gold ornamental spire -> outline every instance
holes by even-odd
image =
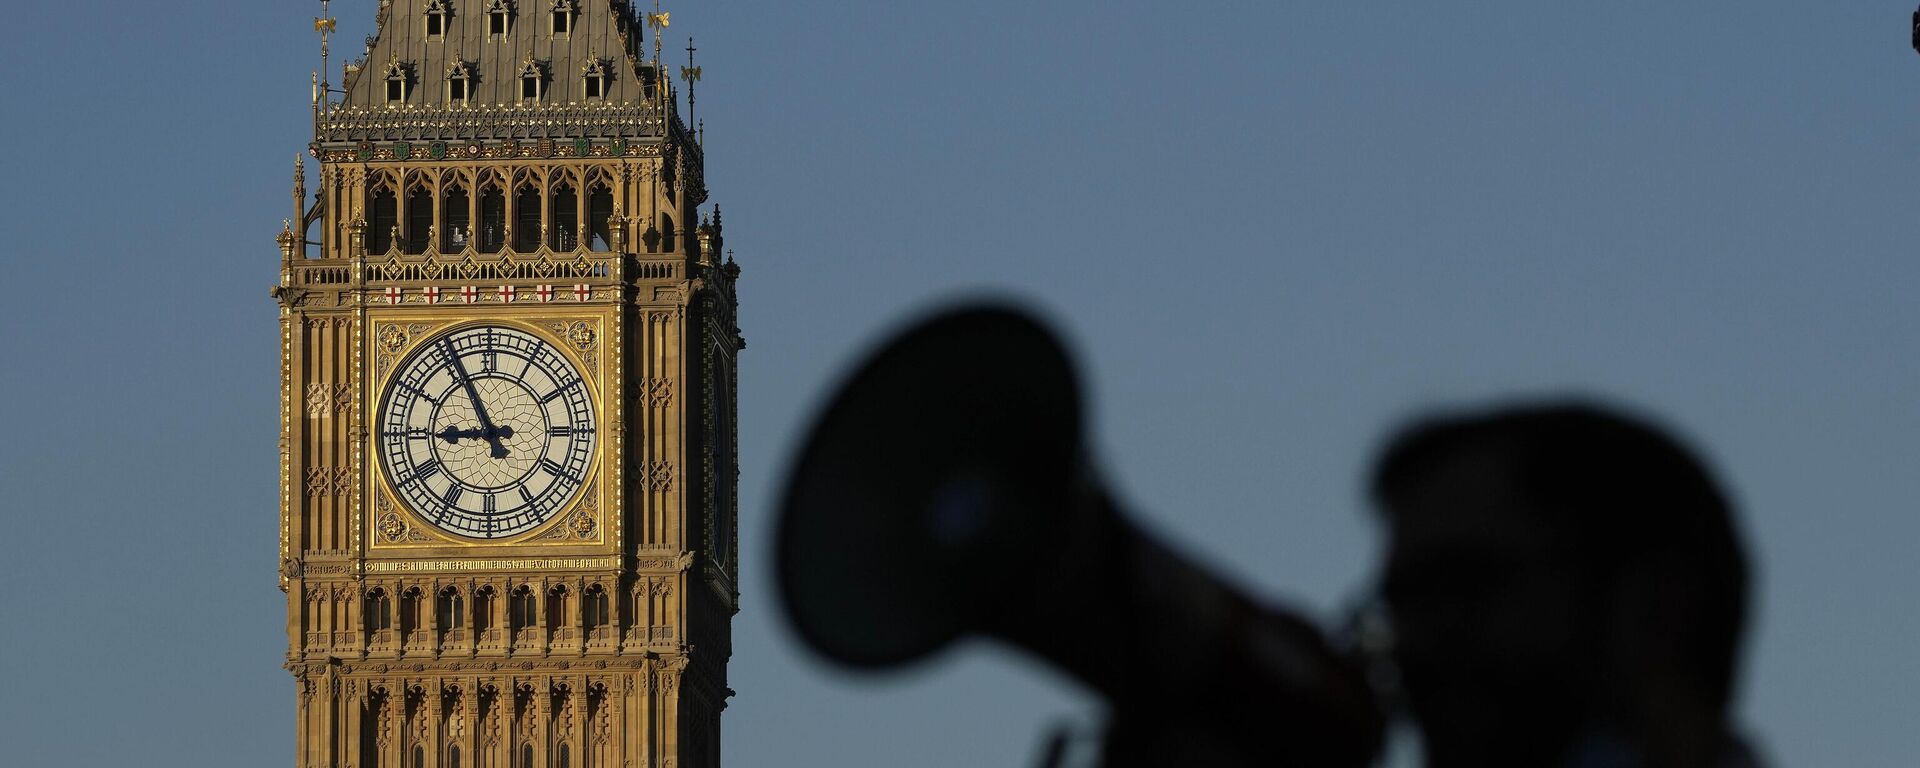
[[[688,55],[688,65],[681,68],[681,77],[687,83],[688,91],[688,121],[691,123],[695,121],[695,84],[700,81],[702,73],[701,67],[695,65],[695,54],[697,50],[690,35],[687,49]]]
[[[662,32],[670,25],[670,13],[661,11],[660,0],[655,0],[655,11],[647,16],[647,23],[654,31],[654,59],[656,64],[660,63],[663,50]]]
[[[322,11],[321,15],[313,19],[313,30],[320,35],[320,68],[316,74],[313,97],[317,133],[319,115],[327,108],[331,93],[330,74],[330,35],[337,29],[337,22],[330,14],[330,0],[321,0]]]

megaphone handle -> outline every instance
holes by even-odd
[[[1083,496],[1054,568],[1040,576],[1038,599],[1024,602],[1025,610],[1044,615],[1004,615],[994,622],[993,631],[1038,654],[1096,688],[1112,702],[1117,720],[1130,720],[1129,708],[1156,707],[1158,720],[1173,712],[1207,721],[1200,727],[1252,752],[1303,765],[1363,766],[1372,762],[1385,726],[1360,667],[1334,652],[1315,626],[1296,616],[1264,607],[1137,531],[1102,492]]]

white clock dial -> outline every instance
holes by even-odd
[[[510,537],[530,530],[555,517],[583,489],[595,452],[595,416],[587,385],[577,368],[557,348],[529,332],[502,325],[467,326],[421,344],[396,370],[380,402],[378,442],[382,465],[395,491],[417,515],[445,531],[465,537],[488,539]]]

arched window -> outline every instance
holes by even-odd
[[[390,599],[383,588],[375,588],[366,596],[364,623],[368,630],[377,631],[390,629],[392,624]]]
[[[513,250],[522,253],[531,253],[537,251],[540,245],[542,217],[542,204],[539,190],[529,183],[518,190],[514,199]]]
[[[395,244],[394,236],[398,222],[397,215],[397,198],[391,189],[383,185],[371,191],[368,209],[368,251],[372,254],[384,254],[392,250]]]
[[[370,686],[363,705],[360,728],[360,764],[364,766],[376,766],[382,758],[379,742],[380,724],[386,721],[388,704],[386,690]]]
[[[710,515],[713,540],[709,549],[722,564],[732,564],[733,522],[736,518],[734,496],[736,483],[733,444],[735,436],[733,418],[732,373],[726,362],[716,362],[714,369],[714,438],[712,447],[712,465],[714,469],[714,507]]]
[[[673,220],[670,215],[662,213],[661,218],[661,245],[663,252],[672,252],[676,250],[677,246],[676,232]]]
[[[473,605],[475,624],[478,630],[483,631],[494,629],[494,610],[496,597],[492,586],[485,586],[476,591]]]
[[[590,248],[595,251],[607,251],[611,249],[611,235],[612,195],[610,189],[605,184],[596,184],[588,196],[588,215],[590,231]]]
[[[489,185],[482,191],[480,201],[480,213],[481,225],[478,234],[480,252],[497,253],[505,244],[506,214],[505,196],[498,185]]]
[[[515,631],[536,625],[537,617],[534,596],[530,587],[522,586],[512,593],[510,605],[510,620]]]
[[[448,753],[447,768],[460,768],[460,750],[458,746],[450,746]]]
[[[569,745],[563,743],[559,746],[557,755],[556,768],[571,768],[570,761]]]
[[[556,630],[571,624],[568,614],[568,592],[564,586],[557,585],[549,591],[547,598],[547,626],[549,630]]]
[[[571,185],[563,183],[554,190],[552,204],[552,225],[550,226],[549,247],[555,251],[571,251],[577,246],[578,198]]]
[[[420,589],[416,587],[407,589],[402,596],[401,603],[400,628],[403,633],[411,633],[421,629],[422,610],[423,596]]]
[[[584,594],[583,606],[586,626],[589,632],[593,630],[607,625],[609,621],[607,596],[601,585],[596,584],[589,587]]]
[[[466,249],[469,244],[470,216],[470,200],[467,190],[462,186],[456,184],[444,192],[441,207],[442,212],[440,229],[441,251],[447,253],[456,253]]]
[[[523,744],[521,752],[521,759],[520,768],[535,768],[534,759],[534,754],[532,744]]]
[[[461,628],[464,622],[463,599],[458,589],[454,587],[448,587],[439,592],[437,624],[442,631],[446,631]]]
[[[424,748],[421,746],[415,746],[413,753],[413,768],[425,768],[425,761]]]
[[[405,240],[405,252],[411,254],[425,253],[429,244],[428,235],[433,223],[433,197],[431,192],[425,185],[415,187],[409,192],[406,204],[407,208],[407,220],[404,232]]]

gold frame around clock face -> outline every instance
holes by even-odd
[[[390,356],[368,414],[369,463],[377,468],[376,508],[386,503],[403,511],[411,519],[399,525],[389,511],[375,528],[391,542],[431,543],[426,534],[450,544],[493,545],[546,537],[565,521],[569,539],[594,538],[597,478],[608,435],[597,357],[592,355],[598,323],[576,319],[473,318],[437,323],[389,324],[413,332],[376,340]],[[419,462],[396,461],[396,454],[450,458],[465,463],[459,470],[443,463],[433,485],[419,477]],[[431,405],[433,416],[393,412],[404,397],[415,407]],[[500,424],[477,423],[490,402],[502,411]],[[554,434],[556,420],[578,428],[583,417],[590,432]],[[455,412],[463,418],[441,420],[442,412]],[[555,405],[571,418],[553,418]],[[470,405],[477,394],[482,409]]]

